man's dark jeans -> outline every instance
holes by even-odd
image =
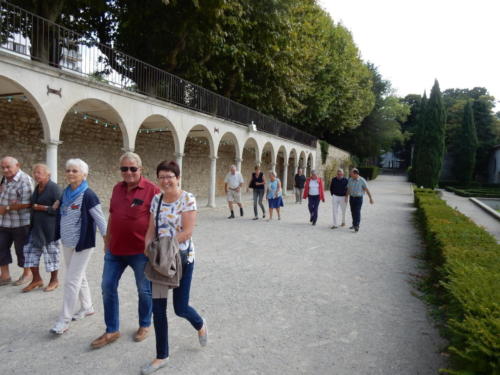
[[[351,211],[353,227],[358,228],[359,228],[361,217],[361,209],[363,201],[363,197],[356,197],[350,196],[349,201]]]
[[[143,254],[124,256],[114,255],[107,249],[104,259],[104,265],[102,281],[102,290],[105,320],[107,333],[111,333],[119,331],[119,310],[118,287],[119,281],[126,267],[130,266],[134,272],[139,301],[138,311],[139,317],[139,327],[148,327],[151,325],[152,307],[152,300],[151,283],[146,277],[144,271],[148,258]]]
[[[14,228],[0,228],[0,266],[9,265],[12,261],[11,251],[10,249],[13,243],[15,248],[17,259],[17,263],[19,267],[24,268],[24,246],[27,242],[29,235],[30,225]]]

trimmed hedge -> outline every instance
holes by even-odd
[[[452,370],[445,370],[446,373],[461,375],[500,374],[500,246],[492,236],[464,215],[450,207],[431,190],[417,188],[414,195],[418,218],[424,233],[427,250],[427,258],[433,270],[431,284],[437,286],[436,292],[440,306],[446,321],[446,332],[449,342]]]
[[[460,188],[449,186],[445,186],[445,190],[452,192],[460,196],[467,197],[472,197],[495,198],[500,198],[500,188],[489,188],[485,187],[479,188]]]
[[[369,166],[367,167],[359,167],[358,169],[359,171],[361,176],[368,180],[373,180],[378,176],[380,172],[380,168],[376,166]]]

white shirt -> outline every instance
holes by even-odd
[[[240,185],[244,183],[243,177],[242,176],[240,172],[236,172],[233,175],[230,171],[226,176],[224,180],[225,183],[227,183],[229,188],[231,189],[235,189],[239,187]]]
[[[311,179],[309,182],[309,190],[308,194],[311,195],[319,195],[319,182],[316,178],[316,180]]]

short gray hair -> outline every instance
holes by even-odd
[[[316,174],[317,174],[317,171],[314,169],[311,170],[311,175]]]
[[[351,172],[359,175],[359,170],[357,168],[353,168],[351,171]]]
[[[142,161],[139,155],[133,152],[128,151],[121,155],[119,162],[121,164],[123,160],[127,159],[133,161],[134,161],[137,163],[138,167],[142,167]]]
[[[65,164],[67,169],[70,166],[74,166],[78,167],[83,174],[85,180],[88,175],[89,171],[89,167],[88,164],[81,159],[77,158],[75,158],[67,160],[66,164]]]
[[[50,175],[51,175],[51,172],[49,168],[46,164],[42,163],[37,163],[33,165],[32,169],[33,173],[37,168],[41,168],[45,169],[46,172]]]
[[[270,170],[269,173],[271,175],[275,177],[276,177],[276,172],[274,170]]]
[[[337,173],[340,172],[344,173],[344,170],[342,168],[338,168],[337,171]]]
[[[17,159],[13,157],[9,156],[4,156],[6,157],[3,157],[1,161],[4,162],[2,161],[6,161],[11,165],[18,165],[19,163]]]

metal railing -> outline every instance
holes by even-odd
[[[317,138],[289,125],[176,76],[101,43],[92,41],[80,34],[7,2],[0,0],[0,48],[4,49],[63,70],[81,75],[119,88],[149,96],[187,108],[248,126],[253,122],[259,130],[298,142],[316,148]]]

